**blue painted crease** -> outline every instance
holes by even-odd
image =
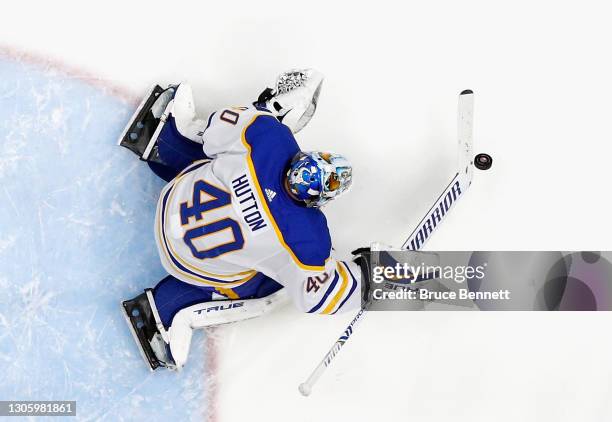
[[[201,420],[206,418],[206,381],[204,377],[205,352],[202,337],[196,336],[187,368],[180,374],[161,372],[151,374],[144,365],[119,310],[120,300],[132,297],[164,277],[154,242],[153,223],[156,202],[163,183],[128,151],[116,146],[116,140],[134,108],[93,86],[73,78],[5,59],[0,60],[0,265],[0,399],[5,400],[77,400],[77,417],[84,420]]]

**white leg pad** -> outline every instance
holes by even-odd
[[[196,115],[192,89],[190,85],[186,83],[181,83],[176,90],[172,112],[178,131],[184,136],[193,141],[202,144],[202,134],[206,125],[206,121],[198,118]]]
[[[286,289],[282,289],[277,292],[264,298],[254,299],[232,300],[215,301],[198,304],[183,309],[176,314],[167,333],[171,352],[178,369],[186,363],[192,338],[192,330],[196,329],[230,323],[258,317],[275,309],[289,301]]]

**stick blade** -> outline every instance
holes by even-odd
[[[459,95],[457,121],[458,154],[457,161],[458,172],[462,180],[462,185],[466,188],[471,184],[473,173],[473,123],[474,101],[474,95],[473,91],[468,89],[463,91]]]

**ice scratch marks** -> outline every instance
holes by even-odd
[[[54,128],[59,128],[64,122],[64,108],[61,106],[54,108],[51,112],[51,123]]]
[[[29,129],[23,129],[22,126],[28,126],[32,123],[26,118],[18,118],[16,119],[7,119],[10,121],[5,121],[3,126],[9,126],[13,129],[7,131],[1,143],[2,152],[0,155],[0,179],[4,179],[5,177],[14,176],[20,161],[28,157],[23,152],[26,148],[27,136],[23,131]]]
[[[4,239],[0,239],[0,254],[1,254],[6,250],[10,249],[11,248],[15,245],[17,239],[17,235],[9,235],[8,237]],[[0,279],[0,288],[3,287],[3,283],[6,284],[6,280]]]
[[[5,186],[3,186],[3,190],[7,201],[10,205],[15,214],[15,216],[19,216],[20,215],[15,204],[12,199],[12,198],[10,194]],[[0,177],[1,175],[1,166],[0,168]]]
[[[45,226],[43,222],[42,213],[42,208],[39,204],[38,209],[38,215],[39,231],[40,243],[40,247],[45,248],[46,248],[45,230]]]
[[[6,88],[1,91],[0,92],[0,101],[5,100],[12,100],[19,91],[21,86],[21,81],[15,81],[15,83],[11,84],[3,85],[2,88]],[[16,106],[16,102],[10,101],[12,102],[14,106]]]
[[[135,160],[134,160],[132,164],[128,167],[124,169],[121,173],[116,176],[116,183],[121,184],[125,183],[125,179],[129,177],[130,176],[134,176],[134,174],[138,168],[142,166],[142,163]],[[130,153],[127,151],[120,151],[124,154]]]
[[[72,372],[67,363],[64,360],[63,365],[63,372],[64,380],[63,385],[64,383],[64,389],[63,396],[66,397],[71,397],[73,396],[72,387],[73,386],[72,379]]]
[[[75,213],[70,213],[66,218],[67,221],[74,224],[82,226],[88,228],[93,228],[97,226],[96,222],[87,219],[75,217]]]
[[[60,155],[67,155],[69,152],[71,144],[72,143],[66,126],[71,113],[65,109],[63,103],[62,103],[52,109],[48,118],[48,124],[50,125],[50,129],[56,133],[56,144],[59,150]]]
[[[121,420],[130,406],[130,420],[202,419],[205,393],[202,359],[196,359],[181,375],[162,373],[148,374],[119,311],[119,300],[133,296],[164,276],[151,230],[157,198],[163,183],[129,152],[116,146],[116,139],[133,108],[95,88],[59,73],[41,73],[28,66],[20,66],[0,60],[0,172],[0,248],[0,397],[31,399],[75,399],[79,401],[80,414],[92,420]]]
[[[56,293],[42,287],[42,276],[34,273],[28,281],[19,286],[13,285],[10,289],[3,290],[6,300],[14,306],[7,308],[4,304],[1,308],[0,324],[3,334],[0,338],[0,354],[11,356],[10,365],[3,371],[3,382],[11,383],[6,385],[20,385],[22,377],[27,377],[34,369],[25,359],[20,359],[21,355],[26,355],[34,351],[37,355],[47,348],[43,345],[51,344],[57,330],[44,330],[44,336],[40,335],[42,327],[48,327],[47,320],[48,316],[51,311],[51,305]],[[9,339],[11,346],[5,341]]]
[[[142,387],[149,382],[154,374],[149,372],[143,377],[142,381],[137,383],[124,395],[110,402],[111,404],[105,409],[101,409],[99,405],[96,410],[90,414],[84,417],[83,421],[95,421],[108,419],[113,420],[118,415],[111,413],[117,409],[120,415],[126,413],[121,410],[125,410],[125,402],[133,396],[136,391],[142,391]],[[140,408],[133,406],[130,408],[134,417]],[[107,401],[103,403],[109,403]]]
[[[52,81],[40,82],[32,81],[32,85],[27,93],[33,98],[34,110],[27,110],[30,114],[34,114],[33,126],[31,132],[42,135],[46,139],[52,134],[53,141],[51,145],[58,148],[60,155],[66,155],[69,151],[70,142],[68,125],[72,114],[71,108],[65,106],[65,91],[67,88],[60,83]],[[73,104],[69,100],[68,105]]]
[[[4,314],[0,313],[0,326],[3,330],[0,330],[0,341],[5,337],[6,337],[12,334],[11,331],[11,326],[10,326],[8,321]],[[9,355],[2,354],[0,351],[0,355],[4,356],[8,356]]]
[[[61,223],[65,229],[65,233],[61,234],[70,245],[80,245],[84,247],[99,236],[103,236],[107,229],[106,224],[99,217],[100,211],[96,210],[89,212],[85,210],[78,210],[67,215],[58,218],[57,223]]]
[[[81,128],[80,128],[82,133],[86,133],[90,123],[92,117],[91,106],[91,102],[89,98],[88,97],[85,101],[85,109],[86,111],[84,119],[82,121]]]
[[[24,334],[28,341],[27,346],[31,346],[33,326],[38,324],[45,325],[44,313],[48,311],[50,306],[51,301],[56,293],[41,288],[41,276],[36,274],[31,281],[21,286],[18,291],[19,291],[21,302],[23,306],[21,316],[22,316],[20,325],[22,329],[21,333]]]
[[[128,214],[126,211],[119,202],[115,199],[113,199],[110,206],[110,214],[113,215],[118,215],[122,217],[126,217]]]

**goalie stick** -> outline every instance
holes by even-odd
[[[402,249],[413,250],[420,250],[440,224],[458,198],[465,192],[472,182],[474,164],[478,169],[487,170],[492,166],[492,158],[487,154],[481,153],[472,159],[473,139],[473,117],[474,95],[472,90],[465,90],[460,93],[458,103],[458,145],[457,172],[421,220],[402,245]],[[307,379],[306,381],[300,384],[298,389],[302,395],[308,396],[311,392],[314,385],[334,359],[367,314],[367,305],[361,308],[341,335]]]
[[[467,189],[471,185],[473,176],[473,162],[472,158],[473,140],[473,116],[474,96],[472,90],[464,90],[459,94],[457,122],[457,140],[458,144],[457,171],[449,183],[402,245],[401,249],[420,250],[457,200]]]

